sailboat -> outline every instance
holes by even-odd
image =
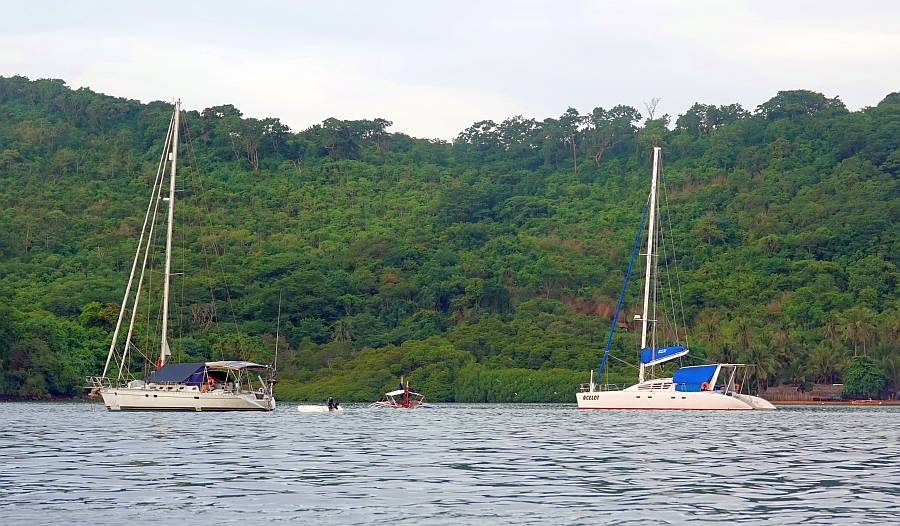
[[[658,326],[658,319],[665,314],[657,307],[657,291],[659,276],[659,196],[657,191],[661,160],[661,148],[654,146],[650,190],[647,203],[635,241],[604,353],[597,371],[596,382],[592,370],[589,383],[582,385],[576,395],[578,409],[659,409],[682,410],[774,410],[774,406],[762,398],[743,393],[741,389],[739,373],[747,371],[747,365],[736,363],[709,363],[678,368],[671,377],[656,378],[654,373],[661,365],[687,356],[690,351],[686,341],[662,346]],[[647,228],[646,259],[642,313],[635,316],[635,321],[641,321],[641,336],[637,384],[622,389],[614,385],[600,383],[621,309],[626,287],[640,242],[645,218],[649,219]]]
[[[168,343],[172,246],[181,107],[179,99],[171,117],[137,248],[102,375],[87,378],[92,395],[101,397],[105,406],[112,411],[140,410],[201,411],[272,411],[276,407],[273,392],[275,370],[273,366],[238,360],[183,363],[170,363],[171,351]],[[162,202],[166,205],[166,240],[162,290],[160,348],[153,373],[139,378],[129,371],[129,354],[139,353],[144,355],[143,365],[152,359],[137,347],[132,339],[155,226]],[[129,317],[126,336],[121,352],[117,345],[125,317]],[[170,169],[168,180],[168,196],[163,196],[167,164]],[[140,271],[135,293],[132,289],[138,267]]]

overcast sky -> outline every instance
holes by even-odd
[[[780,90],[805,88],[840,97],[852,109],[877,104],[887,93],[900,90],[900,2],[888,1],[607,1],[360,1],[249,1],[59,2],[0,0],[0,75],[63,79],[71,86],[144,101],[181,99],[190,110],[230,103],[252,117],[279,117],[296,132],[330,117],[353,119],[382,117],[395,122],[392,129],[420,137],[449,139],[477,120],[499,120],[518,114],[539,119],[558,116],[570,105],[587,114],[596,106],[631,105],[643,111],[644,100],[663,98],[658,111],[676,116],[696,101],[719,104],[738,102],[750,110]]]

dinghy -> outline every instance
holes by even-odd
[[[329,398],[325,405],[302,404],[297,406],[297,411],[304,413],[332,413],[343,412],[343,407],[339,402],[335,402],[333,398]]]

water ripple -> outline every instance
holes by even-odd
[[[226,524],[250,523],[385,524],[408,520],[420,524],[548,523],[559,524],[676,524],[699,521],[709,524],[900,524],[900,409],[888,407],[792,408],[767,413],[581,412],[569,406],[519,405],[515,406],[461,405],[406,412],[351,407],[342,415],[295,413],[289,405],[271,414],[219,414],[109,413],[76,403],[0,404],[0,522],[6,524],[58,522],[104,524],[167,522],[172,517]]]

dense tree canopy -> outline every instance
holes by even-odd
[[[599,359],[646,196],[651,145],[663,146],[672,242],[678,247],[685,314],[694,356],[751,362],[755,388],[782,382],[839,381],[855,356],[866,358],[867,384],[873,370],[884,377],[883,390],[900,389],[898,342],[900,95],[891,93],[879,105],[850,113],[839,99],[807,91],[784,91],[751,112],[738,106],[695,104],[669,126],[669,115],[646,120],[631,107],[596,108],[585,115],[570,107],[560,118],[478,121],[449,143],[391,133],[388,120],[327,121],[295,134],[276,118],[248,118],[230,104],[186,113],[175,252],[173,350],[177,359],[231,357],[271,360],[281,294],[278,397],[370,400],[404,374],[434,401],[569,401]],[[84,377],[101,371],[172,106],[163,102],[141,103],[68,88],[63,81],[0,77],[0,339],[0,395],[29,398],[76,395]],[[637,343],[625,322],[613,341],[611,380],[633,379]],[[137,345],[151,354],[156,327],[148,311],[135,331]],[[636,312],[640,290],[630,286],[625,299],[625,318]],[[150,284],[159,287],[158,265]]]

